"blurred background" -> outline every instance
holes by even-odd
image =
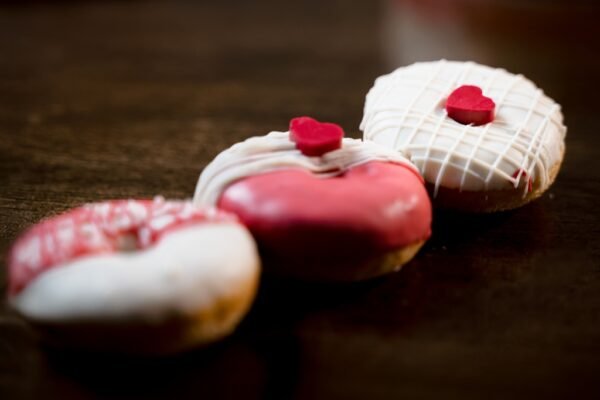
[[[566,160],[552,195],[514,214],[480,219],[442,217],[425,252],[401,273],[386,280],[344,289],[284,287],[267,279],[255,310],[232,338],[210,350],[169,360],[95,360],[39,351],[30,331],[4,305],[0,311],[0,398],[101,398],[105,397],[176,398],[399,398],[599,398],[600,289],[597,203],[600,178],[597,149],[600,144],[600,3],[596,1],[470,0],[144,1],[16,1],[0,2],[0,249],[3,255],[19,231],[43,217],[87,201],[121,197],[191,197],[199,172],[220,150],[244,138],[286,128],[290,118],[304,114],[342,124],[349,136],[358,137],[364,97],[377,76],[416,61],[441,59],[471,60],[525,74],[562,105],[568,130]],[[554,262],[561,267],[542,268]]]

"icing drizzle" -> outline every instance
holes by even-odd
[[[521,75],[513,75],[502,69],[495,69],[470,62],[451,62],[443,60],[437,62],[417,63],[378,78],[367,96],[361,128],[365,138],[400,151],[414,163],[426,180],[434,184],[434,197],[441,186],[475,191],[523,186],[524,196],[531,188],[531,182],[537,181],[543,189],[549,184],[548,170],[562,157],[566,132],[559,106],[531,82]],[[496,104],[496,119],[485,126],[462,125],[449,118],[444,108],[445,100],[452,91],[462,85],[478,85]]]
[[[405,165],[416,173],[416,168],[404,157],[397,152],[372,142],[364,142],[358,139],[344,138],[340,149],[329,152],[319,157],[309,157],[302,154],[296,147],[295,143],[290,140],[288,132],[272,132],[264,136],[253,137],[236,144],[219,154],[203,171],[198,180],[193,201],[195,205],[216,205],[222,192],[232,183],[245,177],[283,169],[301,169],[309,171],[320,178],[326,178],[342,174],[352,167],[372,161],[380,161],[389,162]]]
[[[232,216],[212,208],[204,210],[194,207],[190,201],[166,201],[161,197],[157,197],[153,200],[119,200],[88,204],[65,213],[42,221],[31,228],[17,240],[9,255],[10,285],[9,292],[13,295],[17,293],[39,274],[47,269],[85,255],[114,253],[114,252],[148,248],[159,241],[166,233],[193,223],[232,220]]]

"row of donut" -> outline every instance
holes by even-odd
[[[118,200],[87,205],[35,224],[16,241],[9,254],[9,299],[14,308],[34,325],[50,343],[70,347],[138,353],[172,353],[214,341],[231,333],[249,309],[257,290],[261,264],[272,273],[312,280],[347,281],[367,279],[397,270],[417,253],[430,234],[433,205],[471,211],[492,211],[517,207],[539,196],[554,180],[563,156],[565,131],[559,106],[524,77],[477,64],[442,61],[407,66],[377,79],[367,96],[362,125],[364,140],[345,138],[341,126],[304,117],[292,119],[288,132],[273,132],[238,143],[221,153],[201,172],[193,201],[139,200]]]

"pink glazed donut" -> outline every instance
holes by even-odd
[[[48,342],[61,346],[132,353],[171,353],[217,340],[232,331],[250,307],[256,291],[259,274],[259,260],[254,242],[247,230],[233,215],[210,208],[198,209],[189,201],[167,201],[158,197],[153,200],[118,200],[86,205],[45,220],[32,227],[17,240],[9,254],[9,300],[14,308],[37,327]]]
[[[346,281],[366,279],[397,270],[412,258],[430,235],[431,206],[422,180],[410,162],[396,152],[376,144],[343,137],[343,130],[337,125],[318,122],[306,116],[292,120],[289,132],[272,132],[265,136],[251,138],[235,145],[218,155],[205,169],[199,179],[194,198],[195,204],[204,206],[215,205],[222,209],[236,214],[255,237],[267,269],[273,272],[309,280]]]

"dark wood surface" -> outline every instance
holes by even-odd
[[[252,312],[233,336],[210,349],[168,359],[134,360],[83,356],[39,349],[32,332],[4,304],[0,310],[0,398],[239,398],[243,399],[530,398],[600,398],[600,151],[600,50],[599,9],[593,2],[433,1],[312,1],[296,2],[59,2],[7,3],[0,8],[0,249],[3,256],[18,232],[39,219],[90,200],[161,195],[176,198],[191,197],[199,172],[218,151],[243,138],[285,128],[290,117],[306,114],[341,123],[350,135],[357,137],[364,96],[376,76],[418,59],[467,58],[526,74],[563,105],[568,128],[566,161],[556,183],[542,199],[514,212],[469,216],[436,212],[432,239],[413,261],[397,274],[371,282],[341,287],[311,286],[265,278]]]

